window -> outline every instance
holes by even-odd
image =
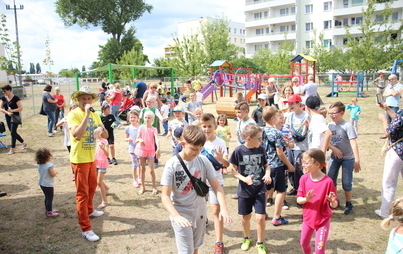
[[[263,34],[264,31],[263,28],[258,28],[260,29],[256,29],[256,35],[260,35]]]
[[[376,15],[375,20],[377,22],[382,22],[384,20],[384,16],[382,15]]]
[[[258,13],[254,13],[254,19],[261,19],[262,17],[262,13],[260,12]]]
[[[296,12],[296,7],[291,7],[291,14],[295,14]]]
[[[234,28],[234,34],[236,34],[236,28]]]
[[[398,12],[396,12],[392,14],[392,19],[393,21],[397,21],[398,19]]]
[[[330,39],[325,39],[323,42],[324,47],[325,47],[329,48],[332,44],[332,40]]]
[[[266,34],[269,34],[270,30],[270,28],[266,28]]]
[[[354,6],[358,5],[362,5],[363,4],[363,0],[352,0],[352,5]]]
[[[288,10],[290,9],[286,8],[284,9],[280,9],[280,16],[283,16],[288,15]]]
[[[305,5],[305,13],[312,13],[313,11],[313,5],[311,4],[309,5]]]
[[[294,24],[292,25],[291,26],[291,31],[295,31],[296,29],[296,25]]]
[[[306,31],[310,31],[313,30],[313,24],[311,21],[310,23],[306,23]]]
[[[324,11],[327,11],[332,10],[332,2],[324,2]]]
[[[305,44],[306,48],[312,48],[312,41],[306,41]]]
[[[348,26],[349,22],[348,24],[348,18],[344,18],[343,20],[343,24],[344,26]]]
[[[269,44],[265,44],[264,46],[267,50],[269,48]]]
[[[268,11],[265,11],[264,13],[264,17],[267,18],[268,16]]]
[[[330,20],[326,21],[324,21],[324,29],[331,29],[332,27],[332,21]]]
[[[236,43],[237,39],[235,37],[234,39],[234,43]]]
[[[343,0],[343,3],[344,7],[348,7],[349,3],[349,0]]]
[[[351,20],[351,24],[354,25],[358,25],[362,22],[363,18],[364,17],[352,17]]]
[[[340,26],[342,26],[342,22],[338,20],[335,20],[335,27]]]
[[[343,45],[346,45],[348,41],[348,39],[347,38],[343,38]]]
[[[283,25],[285,26],[280,26],[280,32],[283,32],[288,31],[289,26],[287,25]]]

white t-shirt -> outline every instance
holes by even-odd
[[[168,119],[169,115],[169,105],[165,104],[161,107],[162,118],[164,119]]]
[[[245,140],[238,135],[241,133],[242,133],[246,125],[250,123],[256,124],[256,122],[251,118],[249,118],[249,119],[245,121],[239,120],[237,127],[237,132],[238,140],[239,144],[244,144],[245,142]]]
[[[305,94],[303,99],[304,103],[306,99],[310,96],[317,96],[317,91],[318,85],[313,82],[308,82],[310,83],[305,84],[302,89],[302,92]]]
[[[228,156],[226,145],[225,141],[218,137],[216,137],[212,142],[210,141],[206,141],[204,147],[207,152],[213,156],[215,156],[215,151],[218,150],[219,147],[221,147],[221,151],[223,151],[224,152],[223,157]],[[224,184],[224,180],[220,170],[216,171],[214,172],[216,172],[216,176],[221,186],[222,185]]]
[[[300,133],[303,135],[306,133],[301,133],[302,132],[303,132],[304,127],[302,124],[305,120],[309,120],[309,115],[306,111],[302,111],[302,113],[298,115],[293,112],[290,113],[287,118],[285,123],[285,127],[287,127],[292,132],[292,128]],[[308,140],[306,137],[302,142],[298,142],[294,140],[294,148],[291,149],[293,150],[299,150],[304,151],[308,150]]]
[[[203,93],[199,92],[196,92],[196,99],[197,101],[202,102],[203,98]]]
[[[308,140],[308,145],[309,149],[314,148],[322,149],[321,148],[324,137],[324,132],[328,129],[325,118],[321,115],[320,114],[316,115],[312,115],[311,117],[311,121],[309,125]]]

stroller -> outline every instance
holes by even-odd
[[[118,115],[119,119],[124,121],[128,122],[128,118],[127,117],[128,113],[133,106],[137,106],[140,108],[142,108],[142,104],[141,100],[142,99],[125,97],[123,101],[122,105],[118,112]]]

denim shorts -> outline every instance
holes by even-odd
[[[97,168],[97,172],[102,173],[106,173],[107,169],[105,168]]]
[[[328,176],[333,180],[335,187],[337,184],[337,179],[340,168],[341,166],[342,170],[342,187],[344,191],[351,191],[352,189],[353,174],[355,158],[347,160],[346,160],[335,158],[332,156],[329,161]]]

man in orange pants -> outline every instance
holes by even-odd
[[[79,224],[82,230],[82,236],[89,241],[96,241],[100,239],[93,231],[89,217],[98,217],[104,214],[103,212],[94,210],[92,201],[94,196],[97,185],[97,177],[95,159],[96,138],[101,135],[103,139],[108,137],[108,133],[104,127],[98,114],[94,113],[91,104],[98,99],[98,95],[91,92],[88,86],[84,86],[80,90],[73,93],[71,99],[79,106],[69,113],[67,122],[70,130],[71,149],[70,158],[71,164],[75,174],[76,196],[76,207],[78,216]]]

